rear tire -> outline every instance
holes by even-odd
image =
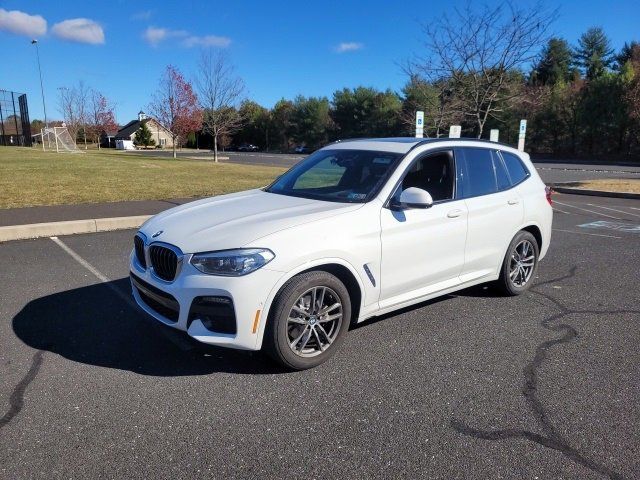
[[[337,350],[349,325],[351,317],[351,305],[348,291],[342,282],[332,274],[322,271],[312,271],[295,276],[284,285],[274,300],[266,327],[263,345],[265,352],[278,363],[288,369],[297,370],[312,368],[329,359]]]
[[[516,234],[509,246],[502,264],[500,276],[496,284],[499,291],[503,294],[509,296],[514,296],[522,294],[530,287],[533,282],[537,268],[539,255],[539,247],[534,236],[529,232],[522,230]]]

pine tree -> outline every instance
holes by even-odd
[[[587,80],[592,80],[603,75],[614,60],[613,54],[615,50],[611,47],[609,38],[608,38],[602,28],[598,27],[591,27],[580,38],[578,42],[578,46],[574,52],[574,61],[577,66],[580,67]]]
[[[142,122],[140,127],[137,131],[135,135],[134,144],[137,146],[141,146],[146,147],[155,145],[155,141],[152,137],[152,134],[147,125],[146,122]]]
[[[531,83],[535,85],[555,85],[560,82],[567,83],[571,81],[573,77],[573,73],[571,68],[572,58],[571,50],[567,41],[560,38],[552,38],[544,48],[541,53],[538,61],[531,74]]]

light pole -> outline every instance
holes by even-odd
[[[45,99],[43,85],[42,75],[40,62],[39,55],[38,40],[34,38],[31,42],[32,45],[35,45],[36,49],[37,60],[39,72],[41,91],[43,107],[44,113],[45,127],[48,128],[48,121],[47,117]]]

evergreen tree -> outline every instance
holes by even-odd
[[[620,52],[616,57],[616,66],[617,70],[621,71],[627,62],[632,61],[636,62],[640,62],[640,42],[635,41],[631,41],[630,43],[625,42],[625,43]]]
[[[572,60],[572,55],[570,47],[567,41],[561,38],[552,38],[543,49],[530,77],[531,83],[535,85],[555,85],[561,82],[566,83],[571,81],[574,75],[571,68]]]
[[[155,144],[155,140],[152,138],[152,134],[147,125],[146,121],[142,122],[140,127],[137,131],[135,135],[134,144],[138,146],[149,147],[147,146],[152,146]]]
[[[578,46],[574,52],[574,62],[581,70],[587,80],[593,80],[603,75],[613,62],[613,55],[614,51],[610,44],[610,41],[601,27],[591,27],[583,34],[578,41]]]

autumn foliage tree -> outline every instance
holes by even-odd
[[[173,157],[176,158],[176,144],[185,142],[189,134],[200,129],[202,124],[202,112],[198,105],[198,100],[192,86],[176,68],[169,65],[161,76],[158,87],[152,98],[152,102],[149,105],[149,110],[158,122],[170,130],[173,142]]]
[[[98,144],[98,148],[100,148],[100,137],[103,132],[110,132],[119,129],[116,121],[113,107],[104,95],[96,90],[92,90],[90,95],[89,104],[89,115],[87,129],[93,140]]]

